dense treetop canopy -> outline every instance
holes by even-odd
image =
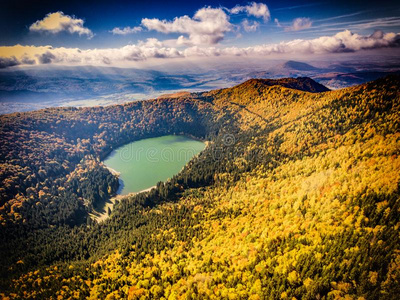
[[[273,80],[250,80],[233,88],[175,96],[106,107],[84,108],[55,108],[0,116],[0,232],[1,296],[25,298],[129,298],[247,299],[280,298],[329,299],[345,297],[382,298],[390,299],[399,294],[400,266],[399,214],[400,150],[400,77],[391,76],[369,83],[332,92],[308,78]],[[106,222],[97,223],[88,216],[97,203],[114,195],[118,187],[118,179],[104,167],[101,160],[116,147],[135,140],[168,134],[182,134],[208,141],[208,146],[178,174],[149,192],[126,198],[115,205]]]

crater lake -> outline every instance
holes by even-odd
[[[185,136],[173,135],[145,139],[132,142],[122,146],[112,151],[104,161],[105,166],[119,174],[120,184],[118,195],[125,195],[140,192],[155,186],[160,181],[164,181],[179,173],[182,168],[196,155],[200,153],[205,147],[205,143]]]

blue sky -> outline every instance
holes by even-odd
[[[2,1],[2,9],[0,13],[0,67],[53,63],[68,64],[111,64],[124,61],[135,62],[152,59],[236,55],[242,56],[253,55],[266,55],[284,53],[326,54],[330,53],[351,52],[368,49],[392,48],[397,51],[400,43],[400,5],[393,1],[249,1],[92,1],[7,1]],[[302,40],[300,44],[292,45],[295,40]]]

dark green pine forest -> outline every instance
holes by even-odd
[[[287,78],[276,80],[252,79],[234,87],[207,92],[187,94],[105,107],[81,108],[54,108],[0,116],[0,298],[7,299],[331,299],[397,299],[400,292],[400,77],[394,75],[361,85],[332,91],[308,78]],[[184,135],[207,142],[207,147],[170,180],[158,183],[151,191],[126,197],[115,204],[109,218],[99,223],[90,216],[95,207],[114,196],[118,188],[118,179],[101,162],[112,150],[132,141],[169,134]]]

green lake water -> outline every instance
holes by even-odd
[[[205,147],[205,143],[183,136],[170,135],[161,137],[145,139],[133,142],[120,147],[112,152],[104,161],[105,165],[120,173],[120,188],[117,194],[125,195],[134,192],[138,192],[149,188],[155,185],[160,181],[165,181],[169,178],[178,173],[191,158],[201,152]]]

